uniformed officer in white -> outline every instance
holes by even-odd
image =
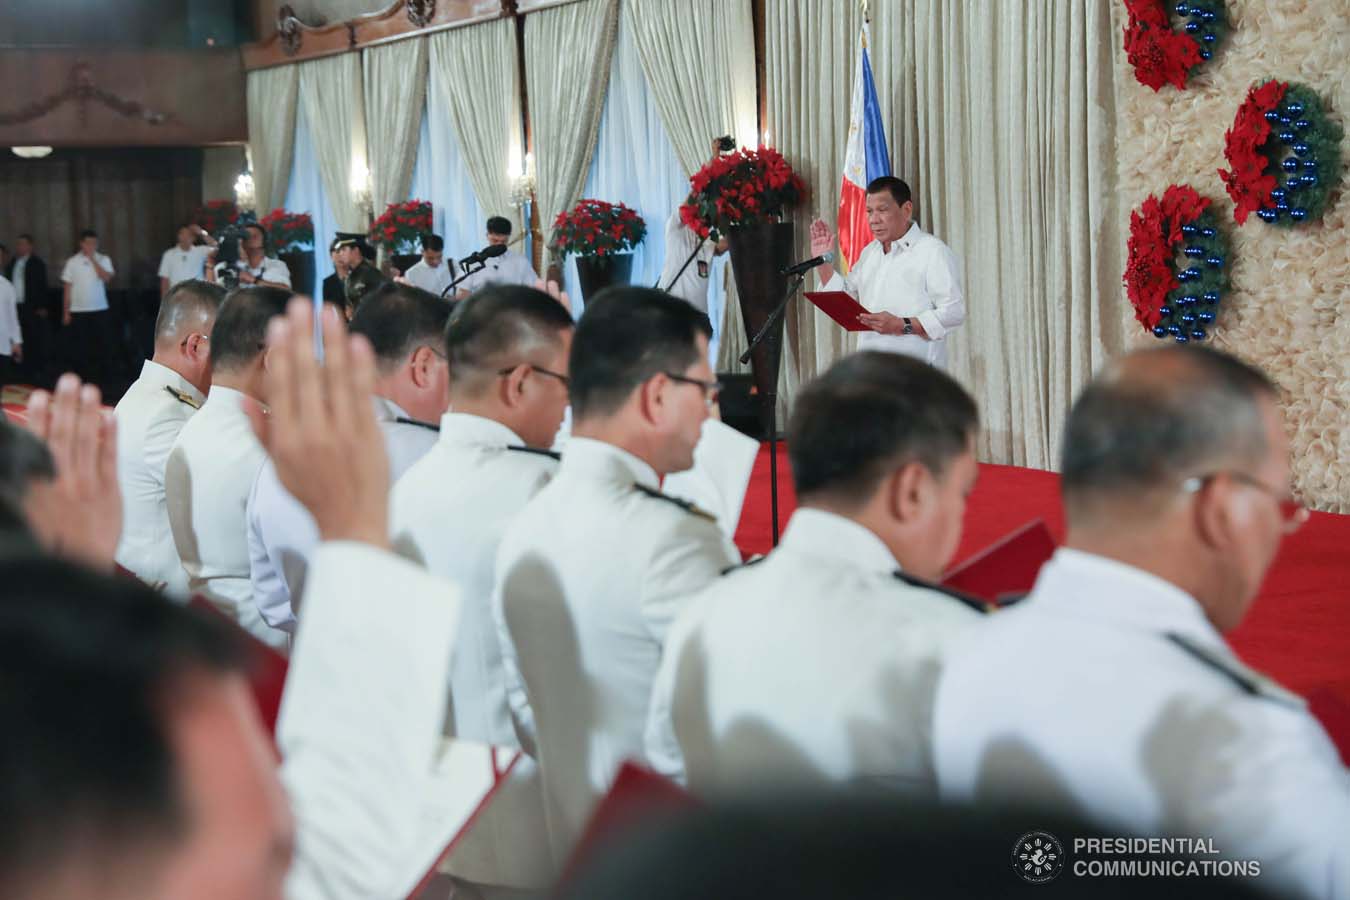
[[[235,264],[239,274],[239,284],[245,286],[254,285],[258,286],[289,289],[291,285],[290,271],[286,264],[278,259],[267,255],[266,234],[261,226],[251,223],[245,226],[247,237],[241,242],[240,255]],[[220,281],[225,263],[220,261],[208,270],[208,280]]]
[[[1062,464],[1068,540],[1044,568],[1029,598],[958,641],[946,663],[935,706],[934,739],[940,786],[947,798],[985,803],[1028,803],[1062,810],[1127,834],[1207,836],[1225,859],[1261,861],[1261,884],[1285,896],[1350,898],[1350,777],[1328,737],[1301,699],[1240,662],[1223,638],[1245,615],[1282,540],[1307,517],[1290,498],[1289,447],[1276,402],[1276,390],[1261,372],[1212,349],[1171,347],[1133,353],[1110,367],[1080,395],[1067,424]]]
[[[567,372],[573,320],[565,306],[540,290],[512,285],[495,285],[459,302],[445,337],[450,371],[451,409],[442,419],[439,441],[395,486],[390,509],[395,548],[460,586],[464,605],[450,673],[451,715],[446,730],[459,737],[509,747],[520,747],[510,714],[501,646],[491,609],[495,559],[506,527],[558,470],[558,456],[548,451],[568,405]],[[518,762],[511,779],[452,856],[447,868],[456,878],[483,885],[536,890],[550,885],[553,869],[542,813],[538,769],[528,757]]]
[[[436,444],[438,422],[448,405],[447,365],[439,348],[450,310],[446,303],[415,287],[389,283],[363,302],[350,322],[350,332],[365,335],[375,351],[379,377],[373,398],[391,467],[391,479],[397,479]],[[262,618],[272,627],[294,632],[297,619],[291,598],[300,594],[309,558],[320,539],[311,515],[283,487],[270,460],[262,467],[249,495],[247,509],[248,544],[253,597]]]
[[[247,401],[265,404],[264,376],[266,367],[264,340],[269,320],[283,313],[290,293],[275,288],[240,288],[227,295],[210,335],[213,381],[203,408],[184,425],[170,453],[165,475],[169,518],[177,551],[189,578],[188,591],[204,595],[254,635],[277,648],[286,646],[286,634],[265,624],[252,597],[247,536],[246,503],[254,481],[267,456],[252,432],[245,407]]]
[[[444,258],[444,242],[441,236],[429,233],[422,238],[422,258],[407,270],[403,277],[408,283],[427,291],[441,298],[455,277],[453,262]]]
[[[205,278],[205,263],[217,246],[216,240],[197,224],[182,224],[177,230],[177,241],[175,246],[168,249],[163,253],[158,271],[161,297],[180,282],[193,279],[200,280]],[[194,240],[200,236],[204,244],[195,244]]]
[[[115,408],[118,425],[118,477],[123,499],[123,528],[116,559],[121,566],[175,599],[187,599],[187,579],[171,531],[166,502],[165,471],[168,455],[183,426],[201,406],[211,385],[211,354],[209,338],[225,292],[221,287],[199,280],[179,282],[162,300],[156,324],[154,354]]]
[[[929,722],[941,651],[951,638],[982,619],[984,605],[932,587],[959,544],[966,497],[977,478],[973,442],[978,421],[974,402],[956,382],[932,367],[904,356],[872,352],[848,356],[801,392],[795,405],[788,442],[799,503],[781,543],[766,559],[730,572],[698,596],[672,628],[654,690],[648,730],[648,756],[658,771],[686,781],[695,792],[717,794],[811,784],[852,782],[935,796]]]
[[[869,183],[866,196],[868,223],[874,238],[863,250],[848,275],[839,274],[830,264],[819,267],[820,291],[846,291],[871,313],[860,320],[873,331],[860,332],[856,349],[905,353],[944,369],[947,362],[946,340],[948,333],[965,322],[966,314],[960,268],[956,255],[940,239],[923,231],[914,220],[910,187],[898,178],[887,176]],[[837,249],[835,233],[819,218],[811,224],[811,251],[817,256]]]
[[[509,249],[501,255],[488,260],[483,268],[468,276],[457,288],[457,296],[461,299],[474,291],[492,284],[510,284],[533,286],[538,280],[538,276],[529,260],[520,253]],[[489,246],[509,246],[513,224],[506,217],[494,216],[486,221],[486,241]]]
[[[708,319],[686,303],[657,290],[625,287],[607,291],[589,305],[578,326],[570,353],[571,399],[575,422],[557,477],[528,504],[507,531],[498,559],[494,613],[503,621],[511,707],[519,729],[536,739],[555,863],[564,859],[594,805],[626,758],[641,759],[650,692],[669,625],[691,596],[740,558],[712,515],[660,492],[660,478],[692,466],[694,449],[718,392],[707,361]]]

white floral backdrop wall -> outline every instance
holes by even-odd
[[[1224,167],[1224,135],[1251,83],[1269,78],[1305,83],[1320,94],[1333,119],[1350,124],[1350,0],[1227,0],[1233,31],[1211,61],[1192,73],[1185,92],[1166,86],[1157,93],[1137,82],[1118,44],[1126,19],[1122,0],[1112,0],[1117,38],[1117,132],[1120,204],[1124,218],[1151,193],[1160,194],[1171,183],[1188,183],[1213,200],[1232,237],[1232,288],[1223,301],[1212,344],[1260,366],[1280,384],[1293,453],[1296,492],[1310,505],[1323,510],[1350,514],[1350,229],[1350,197],[1344,177],[1322,222],[1289,230],[1268,226],[1253,215],[1242,228],[1232,221],[1232,205],[1215,171]],[[1118,304],[1133,346],[1157,341],[1136,324],[1122,287]]]

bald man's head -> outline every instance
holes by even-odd
[[[193,333],[209,335],[226,292],[221,286],[201,280],[188,280],[176,284],[162,299],[155,329],[156,346],[175,346]]]
[[[1082,392],[1068,418],[1062,456],[1062,491],[1071,527],[1102,515],[1115,517],[1127,511],[1147,514],[1188,478],[1219,468],[1256,465],[1268,450],[1263,407],[1274,402],[1278,391],[1271,381],[1260,371],[1223,352],[1201,347],[1168,346],[1133,352],[1112,363]]]

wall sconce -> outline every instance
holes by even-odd
[[[237,208],[245,212],[254,211],[256,204],[255,187],[252,175],[249,171],[245,170],[238,176],[234,185],[234,190]]]
[[[537,186],[535,174],[534,158],[532,153],[527,153],[522,162],[508,164],[508,174],[511,178],[510,189],[510,198],[512,205],[521,210],[527,204],[533,201],[535,191]]]
[[[353,203],[369,216],[373,214],[373,203],[370,174],[368,167],[361,160],[353,160],[349,185]]]

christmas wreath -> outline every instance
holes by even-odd
[[[1129,17],[1124,33],[1124,49],[1138,81],[1156,91],[1169,82],[1179,90],[1184,89],[1189,72],[1212,57],[1214,50],[1230,29],[1223,0],[1124,0]],[[1186,20],[1181,32],[1174,31],[1172,24],[1172,14]]]
[[[1227,261],[1228,243],[1208,200],[1188,186],[1171,185],[1160,199],[1150,195],[1131,216],[1127,264],[1123,279],[1137,319],[1145,329],[1162,339],[1172,338],[1179,343],[1206,340],[1218,311],[1218,305],[1228,287]],[[1183,257],[1185,269],[1177,264],[1178,252]]]
[[[1341,142],[1344,130],[1326,117],[1318,94],[1307,86],[1271,80],[1250,89],[1226,135],[1225,156],[1230,168],[1218,172],[1235,204],[1234,219],[1242,225],[1252,211],[1265,222],[1290,227],[1300,223],[1320,220],[1325,212],[1328,196],[1339,181],[1342,173]]]

